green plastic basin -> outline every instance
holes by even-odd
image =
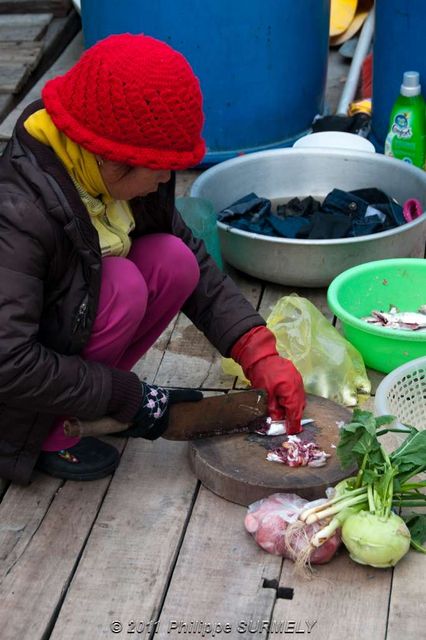
[[[329,306],[341,322],[344,335],[361,353],[367,366],[388,373],[406,362],[426,355],[426,331],[412,331],[394,330],[368,324],[360,318],[369,315],[374,310],[388,311],[393,304],[401,311],[417,311],[420,306],[426,304],[426,259],[406,259],[383,260],[371,262],[346,270],[334,279],[329,287],[327,297]]]

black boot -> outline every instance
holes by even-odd
[[[120,458],[119,453],[116,448],[102,441],[92,437],[84,437],[77,444],[67,449],[54,452],[42,451],[39,456],[36,466],[37,469],[55,477],[72,480],[93,480],[102,478],[111,474],[117,468]]]

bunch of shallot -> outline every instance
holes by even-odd
[[[245,528],[252,535],[259,546],[269,553],[296,560],[307,547],[309,540],[322,526],[317,523],[298,530],[295,534],[290,537],[286,534],[288,527],[293,523],[297,522],[299,516],[304,509],[311,508],[326,502],[325,499],[309,502],[294,494],[283,494],[277,493],[260,500],[250,505],[245,519]],[[337,530],[327,542],[317,549],[311,549],[307,560],[311,564],[322,564],[328,562],[334,555],[341,542],[340,534]]]

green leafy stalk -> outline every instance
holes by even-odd
[[[393,501],[392,506],[396,508],[405,507],[426,507],[426,503],[423,499],[423,501],[410,499],[401,501],[400,499],[397,499]]]
[[[364,473],[368,462],[368,454],[366,453],[363,458],[363,460],[360,468],[356,477],[355,486],[356,490],[357,489],[362,487]]]
[[[375,434],[379,437],[386,434],[387,433],[391,432],[400,433],[410,433],[413,429],[413,427],[405,427],[401,428],[394,428],[384,429],[379,431]]]
[[[401,487],[401,491],[407,491],[413,489],[421,488],[426,487],[426,481],[422,481],[420,482],[405,484],[404,483]]]
[[[369,508],[370,512],[375,513],[375,509],[376,510],[374,497],[373,488],[371,484],[369,484],[367,488],[368,494],[368,500]]]

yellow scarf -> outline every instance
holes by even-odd
[[[51,147],[63,164],[73,181],[97,231],[103,256],[113,255],[126,256],[130,250],[131,242],[129,234],[135,227],[134,219],[130,207],[126,201],[113,200],[108,192],[101,175],[95,156],[71,140],[60,131],[56,127],[45,109],[41,109],[30,116],[24,123],[25,128],[29,134],[40,142]]]

